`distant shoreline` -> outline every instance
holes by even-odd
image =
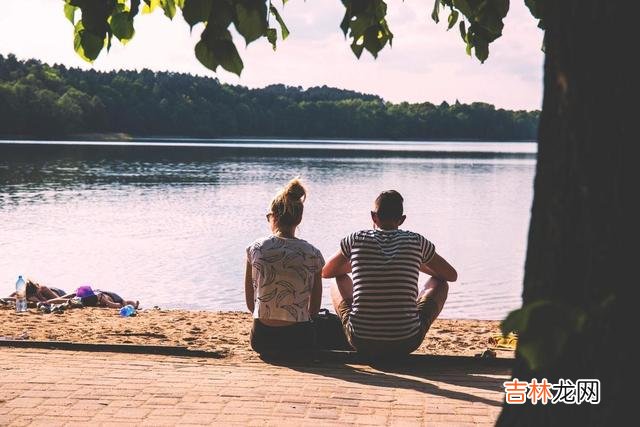
[[[75,141],[120,142],[164,141],[179,142],[185,141],[196,142],[210,142],[236,140],[241,141],[270,141],[275,140],[297,142],[337,141],[346,142],[356,142],[363,141],[400,143],[407,142],[460,142],[471,143],[475,142],[490,143],[537,143],[535,139],[510,140],[476,138],[470,139],[441,138],[435,139],[399,139],[369,138],[365,139],[357,138],[333,138],[319,137],[315,138],[303,137],[299,138],[293,137],[269,136],[230,136],[208,137],[147,135],[133,135],[126,133],[88,133],[63,136],[51,136],[45,137],[37,135],[0,135],[0,141],[50,141],[54,142]]]
[[[426,158],[433,159],[460,158],[483,159],[499,158],[534,159],[537,155],[537,146],[529,142],[508,142],[420,141],[318,140],[252,139],[221,139],[211,140],[146,138],[142,140],[91,140],[85,138],[74,140],[0,140],[0,149],[6,158],[24,159],[35,158],[81,158],[85,160],[110,158],[129,159],[214,160],[224,157],[233,158],[257,157],[272,158],[276,157],[317,158]]]

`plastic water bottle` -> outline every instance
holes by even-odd
[[[16,312],[19,313],[27,312],[26,286],[26,283],[20,274],[16,283]]]
[[[135,309],[131,304],[123,306],[120,310],[120,316],[125,317],[129,317],[135,314],[136,310]]]

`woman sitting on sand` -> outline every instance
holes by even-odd
[[[306,352],[312,349],[314,344],[314,334],[310,319],[317,315],[321,304],[322,288],[321,270],[324,265],[324,260],[319,250],[304,240],[295,237],[295,232],[302,219],[304,201],[306,197],[306,191],[297,178],[287,184],[274,198],[266,215],[272,234],[254,241],[247,249],[245,292],[247,306],[254,318],[251,334],[251,347],[258,353],[271,356],[284,356]]]
[[[80,298],[80,302],[83,307],[97,307],[120,308],[126,305],[131,305],[137,309],[139,305],[139,301],[133,301],[125,300],[117,294],[109,291],[96,290],[94,291],[88,284],[80,287],[73,293],[64,295],[58,298],[51,299],[46,301],[46,304],[59,304],[68,303],[76,298]]]
[[[54,287],[47,287],[36,282],[31,279],[26,279],[26,296],[28,303],[35,303],[42,302],[65,295],[65,291]],[[4,302],[15,302],[16,293],[14,292],[7,298],[2,298]]]

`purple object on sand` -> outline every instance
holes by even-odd
[[[76,296],[81,298],[85,298],[94,295],[94,291],[92,290],[91,286],[87,285],[84,285],[76,289]]]

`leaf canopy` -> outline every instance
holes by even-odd
[[[114,0],[64,0],[64,15],[74,26],[74,46],[77,53],[87,61],[94,61],[106,46],[108,50],[114,36],[122,43],[128,42],[135,34],[135,19],[139,12],[151,13],[159,7],[170,20],[180,9],[183,18],[191,28],[200,23],[206,25],[195,48],[195,55],[204,66],[214,71],[220,66],[240,76],[243,64],[228,27],[232,24],[247,44],[263,37],[276,49],[277,31],[270,24],[270,17],[274,18],[279,27],[282,41],[291,34],[280,12],[271,0],[142,0]],[[440,12],[448,10],[447,30],[459,23],[460,32],[467,54],[474,54],[483,63],[488,57],[490,43],[500,37],[504,26],[503,21],[509,10],[509,0],[434,0],[431,17],[437,24],[440,20]],[[392,45],[393,35],[387,21],[387,3],[383,0],[341,0],[345,11],[340,27],[348,41],[353,52],[359,59],[365,49],[375,58],[387,45]],[[534,17],[541,19],[544,0],[524,0]],[[544,23],[540,19],[539,26],[544,29]],[[283,0],[282,7],[288,2]]]

